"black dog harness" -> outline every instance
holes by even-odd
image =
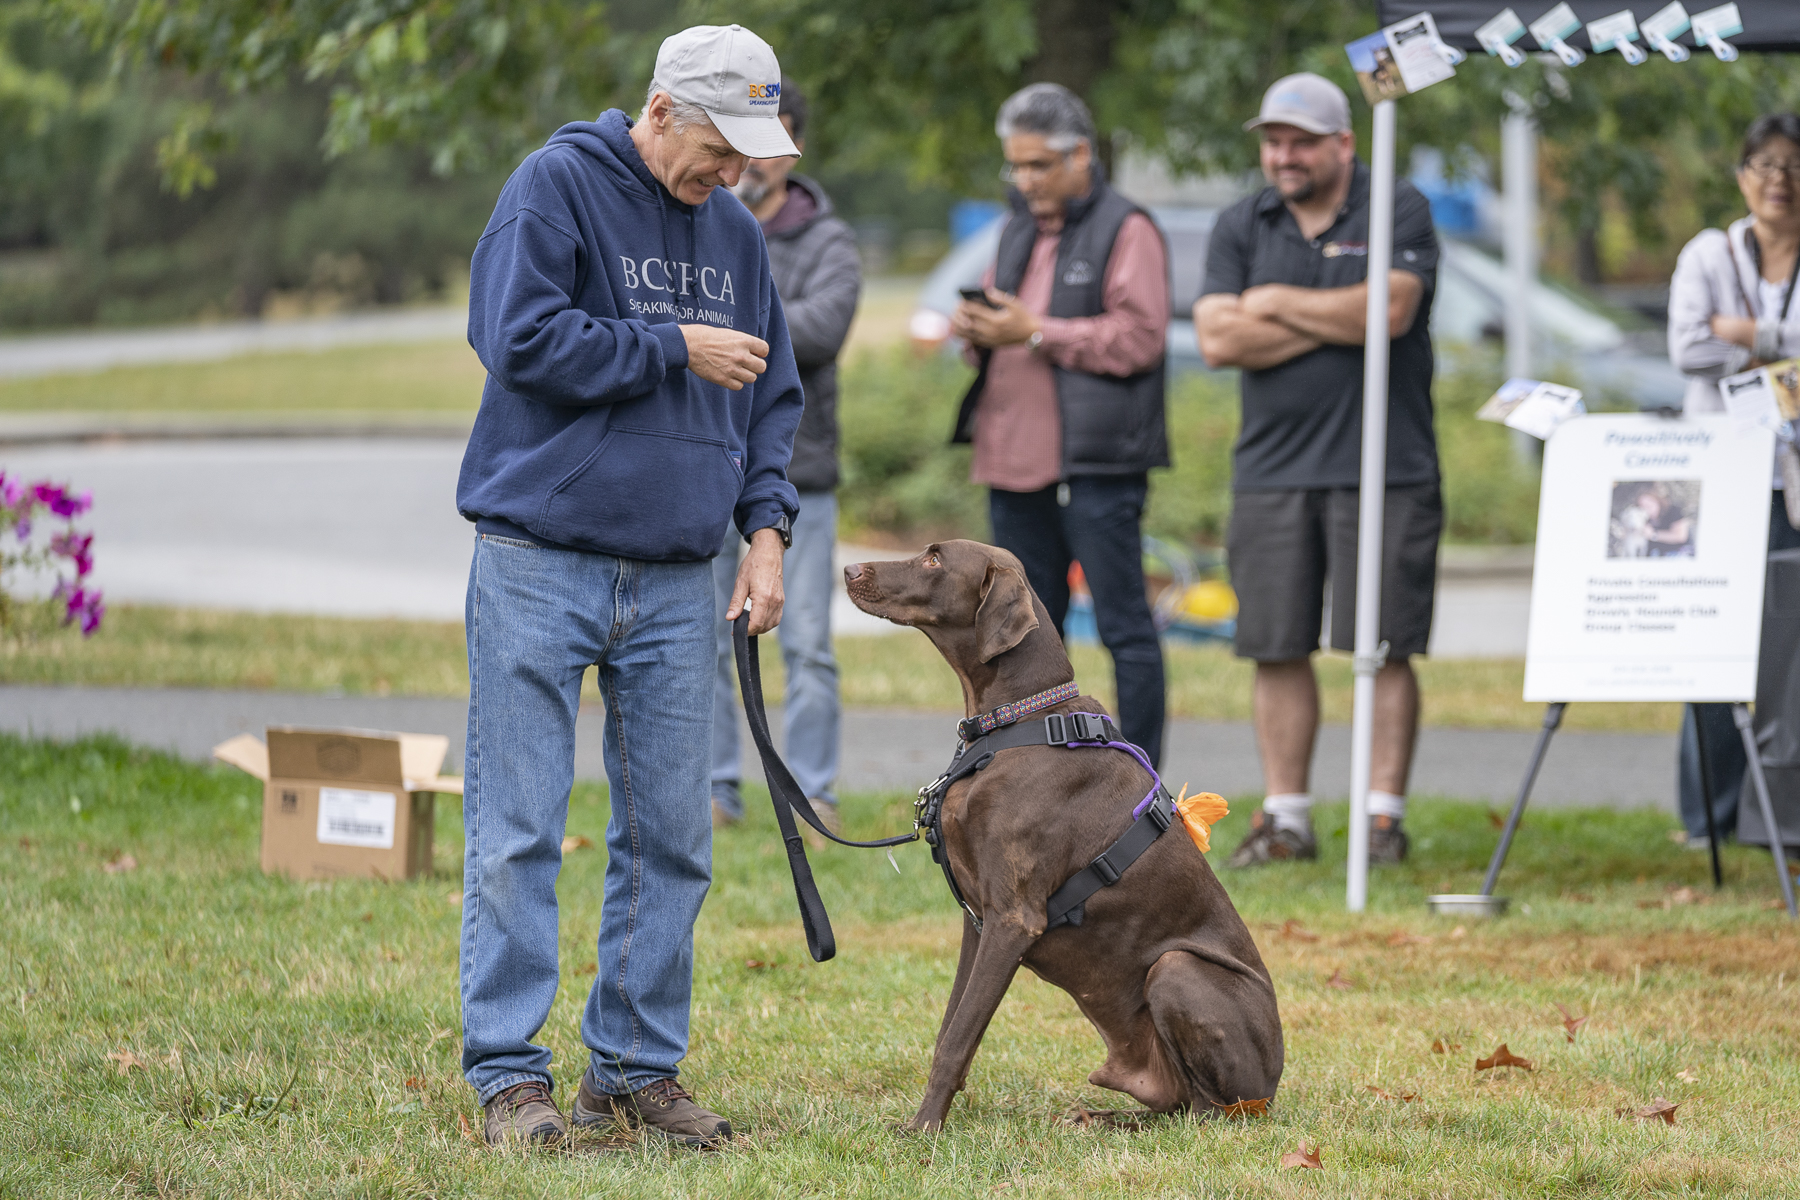
[[[1053,892],[1046,903],[1047,931],[1063,925],[1081,926],[1086,900],[1102,888],[1116,884],[1126,870],[1174,823],[1173,800],[1142,750],[1124,739],[1108,716],[1092,713],[1053,714],[1037,720],[1023,721],[1020,717],[1073,697],[1078,692],[1072,682],[959,723],[960,745],[948,769],[936,780],[920,789],[915,807],[915,829],[921,831],[954,896],[979,932],[983,921],[967,901],[955,877],[943,836],[942,807],[951,785],[988,767],[999,750],[1025,746],[1061,746],[1069,749],[1110,748],[1130,753],[1151,776],[1152,788],[1133,810],[1134,823],[1109,848]]]
[[[1070,748],[1109,748],[1129,752],[1151,776],[1152,789],[1133,809],[1134,824],[1104,852],[1055,891],[1047,901],[1048,929],[1082,925],[1085,901],[1103,887],[1114,885],[1128,868],[1173,822],[1173,801],[1142,749],[1123,739],[1109,718],[1093,713],[1054,714],[1027,722],[1021,718],[1076,697],[1080,691],[1072,681],[959,723],[960,745],[946,773],[919,791],[912,833],[866,842],[849,841],[826,828],[774,749],[764,706],[756,639],[748,636],[748,607],[734,622],[734,647],[747,718],[762,763],[788,858],[809,951],[816,962],[835,956],[834,936],[804,853],[804,843],[794,820],[796,813],[820,834],[839,844],[859,848],[884,848],[925,839],[954,896],[979,931],[983,923],[967,901],[953,873],[943,835],[942,806],[951,785],[987,767],[999,750],[1020,746],[1050,745]]]

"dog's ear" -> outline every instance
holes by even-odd
[[[988,563],[975,622],[979,662],[985,663],[1016,646],[1039,625],[1034,609],[1031,590],[1019,571],[1011,567]]]

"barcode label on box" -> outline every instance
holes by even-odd
[[[318,843],[390,850],[394,845],[396,814],[396,803],[394,793],[325,787],[321,787],[319,797],[317,839]]]

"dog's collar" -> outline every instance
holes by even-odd
[[[962,720],[958,726],[959,735],[966,744],[998,728],[1013,724],[1026,716],[1057,704],[1076,698],[1081,693],[1078,684],[1072,680],[1018,701],[1000,706],[993,710]]]

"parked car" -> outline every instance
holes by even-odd
[[[1541,376],[1576,385],[1598,397],[1633,400],[1642,408],[1680,407],[1685,381],[1667,359],[1661,333],[1636,316],[1607,308],[1597,300],[1540,280],[1533,290],[1534,361]],[[1432,318],[1433,339],[1441,348],[1499,340],[1504,327],[1506,277],[1503,263],[1485,251],[1467,242],[1445,239]],[[1208,369],[1198,350],[1191,312],[1201,287],[1208,242],[1219,210],[1182,207],[1157,207],[1149,210],[1168,240],[1171,259],[1172,318],[1166,336],[1170,374]],[[913,342],[925,348],[950,343],[949,317],[959,300],[959,289],[978,286],[997,249],[1003,217],[997,217],[954,247],[925,280],[910,327]]]

